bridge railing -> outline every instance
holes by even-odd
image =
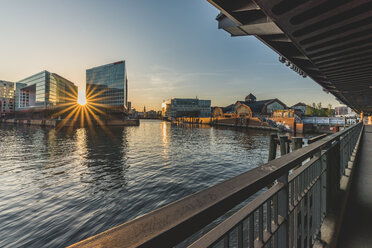
[[[309,145],[228,180],[160,208],[154,211],[76,244],[71,247],[171,247],[179,244],[186,245],[185,241],[214,221],[255,194],[256,197],[190,245],[190,247],[310,247],[314,242],[319,232],[322,221],[325,216],[337,208],[336,198],[338,194],[341,175],[343,175],[348,162],[361,136],[363,124],[359,123],[338,133],[326,137]]]

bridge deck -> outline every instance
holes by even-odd
[[[372,170],[372,126],[365,126],[364,135],[361,146],[361,155],[359,164],[356,169],[352,183],[352,186],[343,224],[339,239],[338,246],[343,248],[356,247],[362,248],[364,247],[372,247]]]

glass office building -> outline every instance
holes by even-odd
[[[87,101],[92,103],[96,103],[97,106],[107,108],[122,109],[123,107],[127,108],[128,104],[128,85],[126,71],[125,61],[120,61],[118,62],[109,64],[93,68],[86,70],[86,91]]]
[[[51,73],[47,71],[43,71],[34,75],[19,81],[16,83],[15,100],[15,110],[17,111],[26,110],[31,108],[48,109],[52,109],[60,105],[69,103],[73,104],[77,102],[78,92],[77,86],[76,86],[70,81],[54,73]]]
[[[5,115],[10,114],[14,112],[14,83],[0,80],[0,117]]]
[[[162,107],[162,117],[172,117],[174,118],[179,117],[211,117],[211,100],[201,100],[197,98],[193,99],[174,98],[163,102]]]

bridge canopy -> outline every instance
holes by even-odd
[[[280,55],[280,61],[291,67],[294,71],[304,77],[308,76],[324,88],[323,90],[333,94],[337,100],[349,106],[357,112],[372,114],[372,0],[320,0],[316,1],[304,0],[207,0],[222,12],[217,17],[220,28],[228,32],[233,36],[239,36],[254,35],[272,49]]]

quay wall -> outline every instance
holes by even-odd
[[[258,117],[240,118],[225,118],[221,117],[215,118],[208,118],[186,117],[180,117],[182,118],[177,118],[176,122],[180,123],[201,124],[205,124],[217,126],[243,127],[244,128],[261,129],[278,131],[278,128],[272,127],[267,122],[261,121]],[[284,117],[280,118],[272,118],[272,120],[276,122],[280,122],[289,126],[293,131],[295,123],[296,125],[296,133],[307,133],[313,131],[313,124],[296,123],[294,118],[287,118]]]
[[[105,125],[108,126],[139,126],[140,122],[139,119],[130,119],[126,120],[109,120],[105,122]]]
[[[44,120],[31,120],[30,125],[39,125],[40,126],[44,124],[43,121]]]
[[[246,118],[208,118],[186,117],[181,117],[183,118],[177,118],[176,122],[182,123],[201,124],[206,124],[214,126],[221,126],[238,127],[245,128],[260,129],[278,131],[278,129],[269,125],[268,123],[264,122],[263,122],[258,118],[254,117]]]
[[[70,127],[72,126],[83,127],[90,125],[97,126],[101,125],[108,126],[139,126],[140,123],[138,119],[118,120],[103,120],[100,122],[94,121],[90,122],[90,124],[87,122],[81,123],[80,120],[45,120],[37,119],[39,120],[33,119],[0,119],[0,123],[16,124],[23,125],[28,125],[45,126],[54,127],[59,126],[59,127],[63,126]]]

